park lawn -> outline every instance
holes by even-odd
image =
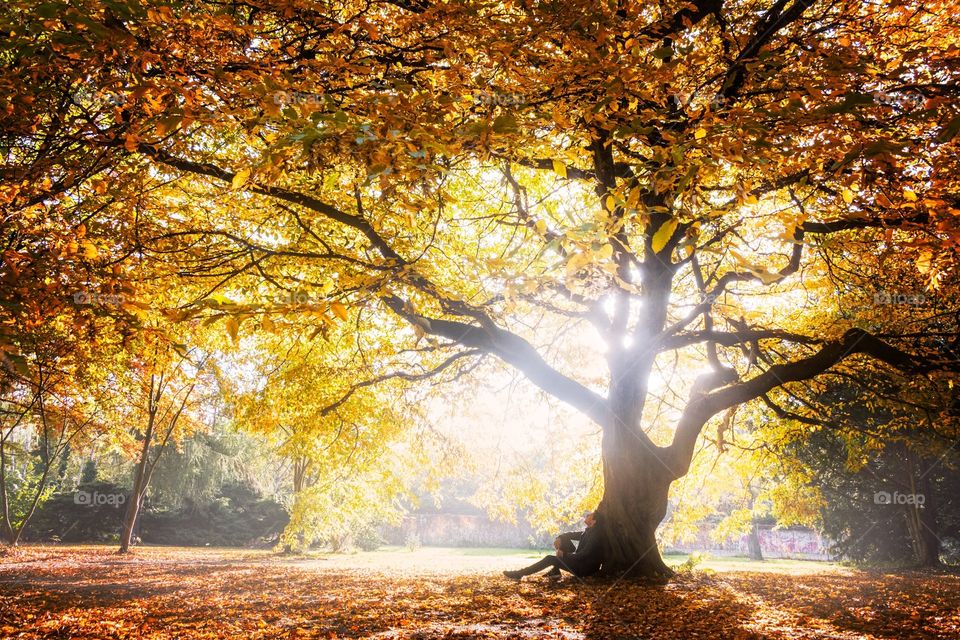
[[[692,639],[827,638],[843,640],[885,638],[960,638],[960,576],[947,574],[863,572],[826,563],[775,561],[756,564],[740,559],[713,559],[662,587],[620,581],[528,578],[519,583],[505,580],[499,572],[525,564],[539,552],[526,550],[404,549],[342,555],[279,556],[268,551],[144,547],[128,558],[115,555],[111,546],[29,546],[0,559],[0,638],[370,638],[424,640],[447,638],[519,638],[596,639],[635,638]]]

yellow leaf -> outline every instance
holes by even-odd
[[[97,248],[92,243],[88,242],[84,242],[82,245],[83,253],[84,258],[91,260],[96,259],[99,254]]]
[[[337,301],[331,303],[331,310],[340,320],[344,321],[348,320],[348,315],[346,307],[341,303]]]
[[[612,212],[615,210],[616,204],[615,198],[611,195],[608,195],[605,200],[605,206],[608,211]]]
[[[567,169],[564,163],[559,160],[555,159],[552,162],[553,166],[553,170],[563,178],[567,178]]]
[[[848,204],[852,203],[854,197],[854,193],[849,189],[844,189],[842,192],[842,197],[844,201]]]
[[[542,235],[546,233],[547,227],[546,221],[541,219],[536,221],[535,225],[535,229],[538,234]]]
[[[579,269],[587,264],[590,260],[589,254],[583,253],[576,253],[567,261],[566,268],[566,273],[567,277],[574,275]]]
[[[918,197],[916,193],[912,189],[908,188],[904,188],[903,192],[904,198],[908,201],[913,202],[917,201]]]
[[[604,244],[595,254],[597,258],[602,260],[606,260],[611,258],[613,254],[613,246],[610,244]]]
[[[678,220],[674,218],[671,218],[664,223],[653,235],[651,242],[654,253],[658,253],[663,250],[663,249],[672,236],[678,225]]]
[[[695,139],[698,140],[705,138],[707,135],[707,131],[703,128],[698,128],[695,133]]]
[[[264,315],[261,320],[261,326],[263,330],[272,333],[276,333],[276,326],[273,320],[268,316]]]
[[[755,205],[759,202],[756,196],[751,194],[752,195],[748,195],[745,199],[745,203],[749,205]]]
[[[234,317],[230,317],[226,320],[225,327],[227,332],[232,341],[235,343],[238,341],[238,333],[240,324],[238,320]]]
[[[930,272],[932,259],[932,252],[926,248],[925,250],[921,251],[916,260],[916,264],[918,271],[922,274],[926,274]]]
[[[244,185],[247,181],[250,175],[250,169],[240,169],[234,176],[231,182],[231,187],[234,189],[238,189]]]

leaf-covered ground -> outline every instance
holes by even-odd
[[[0,638],[395,638],[426,640],[440,638],[754,639],[759,638],[960,638],[960,576],[943,574],[891,574],[859,572],[812,564],[809,569],[738,571],[685,573],[665,587],[595,580],[528,578],[519,584],[502,578],[500,570],[529,562],[527,556],[487,556],[440,550],[376,553],[306,559],[291,559],[254,551],[153,548],[139,549],[133,557],[119,557],[106,547],[29,547],[0,559]]]

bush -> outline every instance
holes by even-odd
[[[188,500],[180,510],[146,510],[142,516],[141,536],[146,543],[190,546],[251,546],[268,547],[275,544],[288,521],[288,516],[283,506],[271,499],[264,499],[258,492],[240,483],[223,486],[216,499],[206,503],[195,503]]]
[[[55,493],[40,507],[24,533],[24,540],[63,542],[108,542],[118,539],[130,490],[109,482],[93,482],[80,485],[76,491]]]
[[[145,543],[189,546],[273,546],[288,522],[288,516],[283,506],[271,499],[265,499],[249,487],[239,484],[225,485],[213,501],[201,504],[188,502],[181,509],[173,510],[144,506],[139,519],[137,534]],[[25,539],[37,541],[88,542],[114,542],[118,541],[129,492],[123,487],[105,481],[82,485],[74,492],[55,494],[39,511],[25,533]]]

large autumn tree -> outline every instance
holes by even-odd
[[[229,316],[231,335],[260,325],[246,320],[277,315],[276,295],[304,291],[327,302],[310,320],[320,327],[344,315],[382,351],[370,379],[457,370],[490,355],[580,411],[601,426],[610,569],[654,578],[668,574],[654,540],[672,482],[686,474],[703,426],[726,410],[867,357],[910,375],[955,370],[957,356],[915,336],[879,335],[884,309],[876,305],[876,323],[867,327],[839,314],[811,325],[790,316],[790,309],[842,287],[864,254],[915,262],[933,288],[953,267],[957,230],[957,20],[947,2],[832,0],[709,0],[646,2],[314,1],[20,2],[4,8],[4,84],[18,89],[5,98],[4,135],[25,156],[47,147],[62,151],[66,163],[49,167],[53,182],[105,203],[97,215],[124,222],[107,226],[142,259],[166,264],[173,274],[204,284],[203,294],[169,314],[174,319]],[[673,378],[674,412],[648,400],[660,367],[680,357],[702,363]],[[666,419],[673,426],[665,439],[650,429]],[[70,158],[91,162],[82,172]]]

